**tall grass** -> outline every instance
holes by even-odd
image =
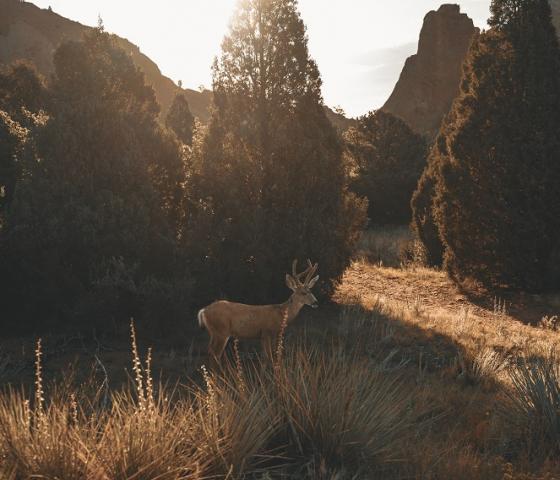
[[[521,450],[531,456],[543,457],[560,455],[560,358],[555,354],[551,353],[548,357],[523,360],[517,365],[510,369],[511,388],[506,390],[506,401],[500,404],[500,413],[514,443],[511,447],[515,450]]]
[[[306,346],[279,349],[275,362],[257,360],[243,363],[238,352],[234,361],[210,372],[203,368],[202,383],[191,382],[185,387],[172,390],[152,384],[150,349],[145,363],[140,359],[134,329],[131,325],[134,381],[130,387],[112,393],[105,405],[77,390],[61,389],[58,394],[44,394],[40,342],[37,350],[35,399],[32,403],[20,392],[8,390],[0,394],[0,478],[105,479],[109,480],[156,479],[239,478],[265,471],[285,475],[316,477],[322,472],[348,472],[354,475],[373,470],[384,470],[403,457],[400,445],[413,433],[417,411],[411,391],[406,388],[398,371],[385,369],[383,363],[376,363],[340,348],[324,349]]]

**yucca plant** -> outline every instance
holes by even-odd
[[[389,462],[398,460],[402,445],[411,431],[415,418],[411,391],[406,387],[398,373],[385,371],[383,362],[379,361],[380,368],[370,361],[345,352],[341,347],[325,351],[309,348],[296,348],[287,350],[281,369],[277,370],[272,379],[275,404],[281,418],[283,433],[292,455],[305,463],[318,465],[322,469],[343,469],[356,473],[382,467]]]
[[[235,365],[226,363],[221,371],[209,373],[203,366],[205,385],[192,389],[195,397],[197,451],[201,457],[207,460],[206,475],[216,476],[237,477],[247,473],[258,471],[266,459],[272,455],[270,449],[271,441],[278,427],[278,420],[268,397],[268,390],[258,372],[259,364],[250,364],[244,367],[237,361]]]
[[[512,387],[506,391],[507,401],[502,404],[499,411],[505,423],[511,427],[513,434],[517,441],[524,445],[529,454],[543,456],[560,455],[560,362],[558,357],[551,353],[547,358],[523,359],[519,364],[509,370]]]

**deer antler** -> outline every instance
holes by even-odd
[[[318,263],[312,264],[310,260],[311,259],[307,259],[308,265],[306,272],[307,273],[304,281],[304,285],[307,285],[311,279],[312,279],[318,268]]]
[[[308,271],[306,270],[298,274],[297,271],[297,264],[298,260],[296,259],[295,259],[292,264],[292,276],[296,282],[300,285],[304,285],[301,281],[301,277]]]
[[[302,272],[298,274],[297,271],[297,259],[295,259],[292,264],[292,276],[296,281],[299,285],[304,286],[308,284],[311,279],[318,268],[318,264],[313,265],[309,259],[307,260],[308,264],[307,269]],[[302,283],[301,279],[305,274],[305,279]]]

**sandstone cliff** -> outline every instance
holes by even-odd
[[[393,92],[387,102],[382,108],[404,120],[417,132],[432,138],[436,135],[443,117],[447,114],[458,92],[462,73],[462,64],[474,35],[478,33],[472,21],[466,14],[462,14],[458,5],[444,4],[436,11],[431,11],[426,15],[420,35],[417,54],[408,58]]]

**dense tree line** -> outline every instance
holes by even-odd
[[[0,77],[0,115],[1,155],[0,292],[5,326],[28,328],[72,327],[103,328],[126,321],[132,316],[164,333],[166,324],[186,323],[194,327],[186,318],[193,308],[224,294],[242,301],[270,302],[285,296],[282,279],[293,258],[311,257],[320,264],[324,292],[328,292],[346,267],[354,244],[365,221],[365,203],[347,190],[348,169],[341,139],[324,115],[319,71],[308,53],[305,29],[293,0],[242,1],[214,69],[215,107],[210,125],[196,128],[185,98],[178,95],[162,125],[154,93],[128,55],[117,47],[102,27],[92,30],[82,41],[65,43],[54,54],[54,73],[47,87],[30,68],[17,66]]]
[[[489,287],[509,287],[537,291],[559,287],[560,279],[560,49],[551,18],[550,6],[546,0],[493,0],[492,5],[491,29],[481,34],[473,43],[466,61],[460,95],[443,124],[430,156],[428,165],[413,200],[415,228],[436,262],[443,258],[445,268],[460,284],[472,279]]]
[[[2,157],[17,164],[16,185],[11,203],[6,209],[0,234],[1,290],[7,321],[20,325],[22,318],[31,323],[96,326],[131,316],[146,318],[151,314],[179,314],[168,309],[184,306],[183,298],[189,294],[190,279],[186,271],[185,253],[178,239],[185,172],[182,152],[174,135],[162,129],[158,123],[159,108],[152,89],[145,85],[143,76],[125,53],[114,45],[110,36],[97,28],[81,41],[63,44],[54,55],[55,74],[48,90],[48,100],[45,105],[33,104],[35,81],[21,82],[15,70],[9,75],[21,88],[6,87],[26,109],[44,106],[46,120],[35,125],[27,125],[25,148]]]
[[[79,41],[62,44],[54,54],[54,74],[47,85],[29,65],[17,64],[0,72],[0,292],[4,326],[31,328],[55,326],[102,327],[136,318],[162,331],[183,321],[192,309],[221,296],[248,302],[271,302],[285,298],[283,276],[292,259],[309,257],[320,264],[323,292],[328,294],[348,263],[368,213],[372,223],[400,223],[410,219],[410,197],[425,163],[426,143],[397,118],[380,111],[365,115],[341,138],[325,115],[318,67],[308,54],[306,33],[295,0],[242,0],[213,68],[214,107],[209,125],[197,125],[183,96],[178,95],[162,123],[154,93],[130,59],[100,27]],[[431,264],[442,264],[459,283],[472,279],[489,286],[542,290],[560,285],[560,51],[546,0],[493,0],[491,28],[475,39],[465,65],[461,93],[443,124],[412,199],[413,228],[426,247]]]
[[[426,140],[420,135],[415,133],[405,122],[389,113],[378,109],[358,118],[357,125],[345,132],[345,141],[355,167],[350,187],[358,196],[367,198],[369,202],[368,215],[372,224],[408,224],[411,219],[410,199],[417,186],[418,180],[425,166],[427,149]]]

